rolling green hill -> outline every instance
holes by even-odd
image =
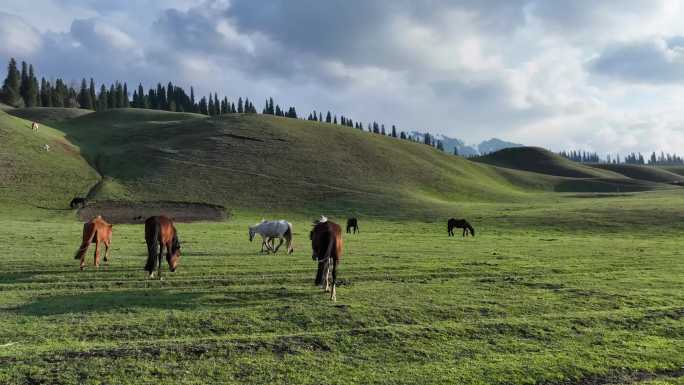
[[[388,211],[407,205],[425,206],[442,202],[470,200],[514,199],[527,191],[489,167],[445,154],[423,145],[365,133],[346,127],[261,115],[227,115],[211,119],[200,115],[135,109],[127,109],[93,113],[58,123],[70,140],[81,145],[86,156],[108,179],[98,197],[104,199],[183,200],[221,204],[231,207],[286,209],[290,207],[307,207],[315,210],[320,203],[327,208],[358,206]]]
[[[0,110],[0,182],[0,201],[35,206],[52,207],[64,207],[73,196],[86,193],[93,184],[97,182],[99,176],[81,155],[78,148],[65,139],[65,134],[46,125],[42,125],[37,132],[33,132],[29,121],[14,117]],[[49,152],[44,149],[44,144],[49,144]]]
[[[602,170],[594,168],[571,161],[549,151],[538,147],[519,147],[505,149],[483,156],[472,159],[479,162],[501,167],[557,176],[576,178],[623,178],[623,175],[606,170]]]
[[[638,191],[659,188],[658,184],[633,180],[610,171],[579,165],[537,148],[508,149],[480,158],[475,162],[441,152],[424,145],[368,133],[342,126],[269,116],[232,114],[211,118],[202,115],[138,109],[121,109],[98,112],[48,108],[14,109],[8,112],[27,119],[50,123],[64,134],[65,140],[76,145],[91,166],[88,177],[70,184],[63,194],[83,193],[85,184],[94,185],[92,168],[105,177],[90,193],[97,200],[153,201],[163,200],[219,204],[229,208],[252,209],[287,212],[292,209],[333,212],[356,211],[399,214],[403,211],[448,208],[465,201],[486,202],[511,202],[527,200],[534,193],[540,199],[547,192],[615,192]],[[59,167],[86,167],[64,163]],[[29,123],[15,118],[16,124]]]
[[[667,183],[680,182],[684,181],[684,177],[676,173],[660,167],[624,164],[595,164],[590,166],[592,167],[612,171],[623,175],[630,178],[654,182],[661,183]]]
[[[94,112],[90,110],[71,108],[45,107],[33,107],[31,108],[25,108],[13,109],[9,112],[14,116],[32,121],[36,121],[45,124],[49,124],[85,115]]]
[[[657,166],[658,168],[663,169],[671,173],[678,174],[676,175],[684,176],[684,166],[674,165],[672,166]]]

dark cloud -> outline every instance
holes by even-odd
[[[634,42],[615,44],[608,47],[595,59],[588,64],[589,69],[597,74],[622,80],[627,82],[660,84],[669,83],[679,83],[684,82],[684,50],[682,50],[683,37],[675,37],[668,39],[654,39]]]

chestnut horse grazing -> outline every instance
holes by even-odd
[[[315,280],[315,284],[319,286],[325,285],[325,291],[331,291],[331,299],[336,302],[336,280],[337,270],[342,254],[343,243],[341,227],[337,224],[327,220],[314,222],[314,227],[310,234],[313,252],[312,259],[319,262]],[[332,267],[332,287],[330,287],[330,277]]]
[[[158,278],[161,279],[161,274],[162,258],[164,247],[166,247],[166,257],[171,273],[176,270],[180,257],[180,243],[172,220],[165,216],[155,216],[148,218],[145,222],[145,238],[148,249],[148,257],[145,268],[149,275],[149,278],[154,278],[154,271],[157,267]]]
[[[448,236],[454,236],[453,228],[459,228],[463,229],[463,237],[467,236],[469,231],[471,236],[475,236],[475,231],[473,227],[464,219],[458,219],[450,218],[447,223],[448,231]]]
[[[85,255],[90,244],[95,243],[96,245],[94,259],[94,264],[97,269],[99,266],[100,243],[104,243],[105,249],[104,262],[108,263],[109,252],[112,234],[112,225],[106,222],[100,215],[85,223],[83,227],[83,234],[82,243],[75,255],[74,259],[80,259],[80,268],[82,271],[85,267]]]

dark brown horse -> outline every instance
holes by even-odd
[[[358,222],[357,218],[349,218],[347,219],[346,232],[348,234],[353,232],[354,234],[358,232],[359,232]]]
[[[81,207],[81,208],[85,207],[86,203],[86,198],[80,197],[75,197],[71,200],[70,204],[70,208],[72,208]]]
[[[454,236],[453,228],[463,228],[463,237],[467,236],[469,232],[471,236],[475,236],[475,231],[473,227],[464,219],[458,219],[450,218],[447,225],[448,229],[448,236]]]
[[[326,220],[322,222],[315,222],[312,230],[310,236],[312,243],[312,259],[318,262],[318,266],[315,280],[315,284],[321,287],[325,286],[325,291],[331,291],[331,299],[336,302],[336,282],[337,270],[342,254],[343,243],[341,227],[337,224]],[[332,267],[332,289],[330,286],[330,277]]]
[[[80,259],[80,269],[82,270],[86,267],[85,259],[85,255],[90,244],[95,243],[96,245],[94,259],[94,264],[97,269],[99,266],[99,262],[100,244],[103,243],[105,247],[104,261],[107,265],[112,234],[112,225],[106,222],[99,214],[98,216],[89,221],[84,224],[83,229],[82,243],[75,255],[73,259]]]
[[[166,257],[171,273],[176,270],[180,257],[180,243],[178,238],[176,229],[171,219],[165,216],[154,216],[149,218],[145,222],[145,238],[148,249],[148,257],[145,269],[148,273],[150,278],[154,278],[154,270],[157,269],[159,279],[161,279],[161,271],[163,250],[166,246]]]

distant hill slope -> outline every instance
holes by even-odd
[[[684,176],[684,165],[676,165],[672,166],[656,166],[660,169],[662,169],[675,174],[682,176]]]
[[[630,178],[654,182],[662,183],[684,182],[684,177],[683,176],[659,167],[639,165],[621,164],[592,164],[591,167],[593,167],[618,173]]]
[[[604,170],[587,166],[571,161],[549,151],[538,147],[520,147],[505,149],[483,156],[472,159],[479,162],[502,167],[550,175],[575,178],[623,178],[622,175],[608,170]]]
[[[33,120],[41,123],[48,124],[85,115],[94,112],[91,110],[73,108],[43,107],[34,107],[32,108],[20,108],[7,111],[10,114],[17,117],[29,120]]]
[[[66,140],[63,133],[43,124],[37,132],[32,131],[30,121],[11,116],[4,111],[0,111],[0,171],[0,201],[52,208],[67,208],[70,200],[76,195],[84,195],[99,179],[97,174],[80,154],[79,149]],[[43,150],[45,143],[49,145],[50,151]]]
[[[89,114],[59,123],[58,127],[64,131],[69,139],[83,147],[85,156],[108,178],[98,197],[105,199],[180,200],[221,204],[230,207],[274,208],[303,207],[367,207],[378,210],[397,210],[401,207],[467,200],[494,200],[519,198],[529,190],[523,185],[503,176],[493,168],[444,153],[424,145],[379,135],[374,135],[343,126],[270,116],[233,114],[212,118],[192,114],[136,109],[121,109]],[[544,180],[545,189],[550,190],[552,182]]]
[[[608,171],[579,165],[550,155],[540,149],[518,149],[532,165],[528,171],[545,172],[549,175],[513,169],[498,152],[482,159],[497,159],[497,167],[451,155],[421,144],[369,133],[343,126],[263,115],[230,114],[211,118],[202,115],[138,109],[122,109],[88,113],[68,111],[47,113],[39,109],[28,109],[20,112],[31,120],[52,119],[54,127],[62,131],[66,136],[47,127],[35,137],[37,141],[27,147],[18,146],[11,159],[37,159],[34,146],[46,140],[39,135],[52,133],[70,149],[69,142],[77,145],[91,166],[86,165],[76,151],[68,160],[39,153],[47,162],[36,169],[64,170],[61,178],[51,175],[37,184],[10,184],[18,197],[23,189],[53,197],[60,202],[74,194],[82,194],[97,181],[96,168],[105,178],[91,192],[96,200],[201,202],[222,205],[230,209],[258,210],[264,213],[298,211],[352,213],[356,212],[398,215],[411,212],[437,212],[465,201],[490,202],[512,202],[543,198],[545,192],[599,192],[636,191],[657,188],[661,185],[636,181]],[[23,143],[32,135],[27,121],[5,115],[16,126],[10,134]],[[540,157],[551,162],[557,169],[531,161]]]

